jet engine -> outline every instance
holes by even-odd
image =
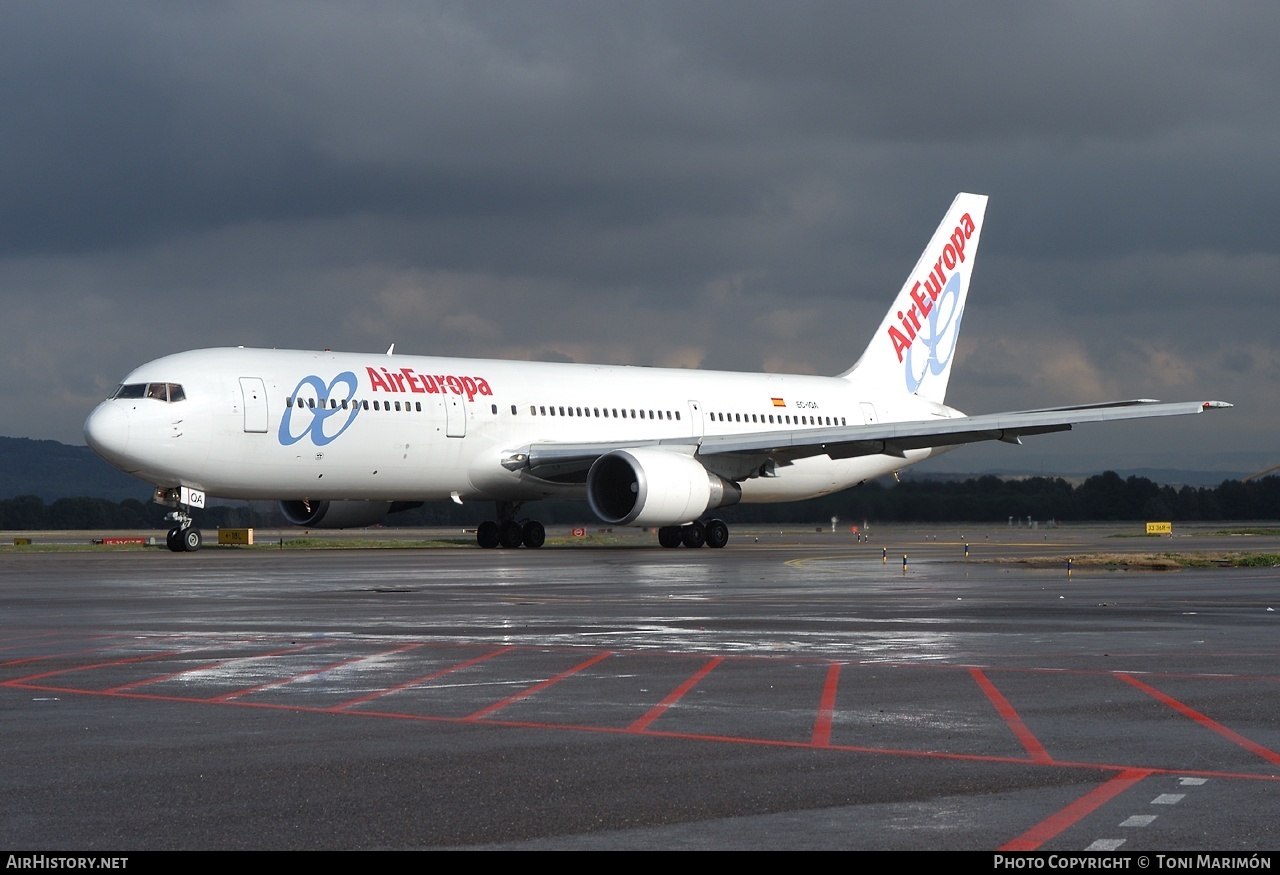
[[[360,528],[380,523],[393,509],[393,502],[336,500],[332,501],[289,500],[278,502],[280,512],[290,524],[308,528]]]
[[[741,487],[709,472],[693,457],[679,452],[642,448],[627,450],[615,450],[599,457],[590,468],[587,478],[587,498],[592,511],[603,521],[616,525],[655,526],[677,525],[694,521],[709,509],[736,504],[741,498]]]

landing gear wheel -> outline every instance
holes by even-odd
[[[705,525],[705,542],[708,547],[715,548],[722,548],[727,544],[729,537],[729,530],[727,524],[721,520],[717,519],[709,520]]]
[[[183,547],[180,540],[181,532],[180,528],[175,527],[169,530],[166,535],[166,546],[172,552],[183,552]]]
[[[478,525],[477,532],[477,541],[480,547],[488,549],[497,547],[499,543],[499,528],[497,523],[491,520],[487,520]]]
[[[522,532],[522,539],[523,545],[527,548],[533,549],[540,548],[545,543],[545,530],[542,524],[535,520],[530,520],[524,524]]]
[[[695,521],[680,528],[681,540],[684,546],[692,548],[702,547],[706,540],[705,530],[703,526],[700,522]]]
[[[661,547],[668,548],[674,548],[680,546],[681,542],[681,528],[678,526],[666,526],[658,528],[658,540]]]
[[[186,552],[195,552],[199,550],[202,544],[202,536],[200,531],[193,527],[189,527],[181,532],[178,541],[181,544],[180,549]]]
[[[500,524],[498,533],[499,543],[501,547],[510,549],[520,547],[523,536],[523,530],[519,523],[512,520],[506,520]]]

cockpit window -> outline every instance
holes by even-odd
[[[110,399],[123,399],[148,398],[168,403],[172,403],[184,400],[185,394],[181,385],[173,383],[152,383],[148,384],[122,384],[111,394]]]
[[[147,384],[121,384],[110,397],[112,399],[129,399],[145,397]]]

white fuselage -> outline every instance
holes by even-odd
[[[894,471],[961,444],[993,440],[1019,444],[1023,436],[1068,430],[1078,423],[1190,414],[1231,406],[1215,401],[1159,403],[1146,399],[966,416],[944,404],[987,201],[984,195],[959,193],[859,358],[846,373],[828,377],[388,355],[232,348],[199,350],[162,357],[135,370],[85,421],[85,439],[105,460],[157,486],[156,501],[176,509],[166,545],[177,552],[198,549],[201,538],[186,510],[203,506],[204,496],[280,500],[283,516],[298,525],[337,527],[373,524],[399,504],[441,499],[496,502],[496,519],[478,525],[480,546],[541,546],[546,532],[538,521],[515,519],[521,503],[544,498],[587,500],[594,514],[609,524],[657,527],[662,546],[726,545],[727,524],[704,514],[736,503],[790,501],[828,494]]]
[[[224,498],[407,501],[434,499],[520,501],[548,498],[583,499],[582,482],[553,482],[502,466],[502,459],[540,444],[642,443],[660,440],[697,445],[703,436],[794,431],[959,415],[954,410],[910,395],[883,393],[843,378],[389,355],[224,348],[179,353],[147,363],[126,376],[123,386],[167,384],[181,387],[181,400],[115,396],[92,411],[84,427],[90,445],[115,465],[157,486],[193,488]],[[878,455],[835,460],[819,454],[741,481],[743,502],[787,501],[831,493],[929,457],[926,448],[900,456]]]

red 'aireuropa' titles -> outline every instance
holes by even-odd
[[[898,311],[897,316],[902,326],[902,331],[892,325],[887,329],[899,362],[903,361],[904,354],[914,341],[921,326],[921,320],[929,315],[947,279],[945,272],[951,270],[965,260],[965,244],[975,231],[975,225],[969,213],[965,213],[925,280],[915,282],[910,293],[913,303],[907,312]]]
[[[449,393],[456,395],[466,395],[468,401],[473,401],[476,395],[489,396],[493,393],[488,381],[482,377],[420,374],[408,367],[393,371],[383,368],[366,367],[373,391],[424,393],[428,394]]]

